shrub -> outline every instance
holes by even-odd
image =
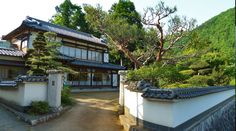
[[[230,81],[230,76],[227,75],[229,74],[225,74],[225,70],[223,69],[218,69],[218,71],[215,67],[212,71],[211,77],[212,77],[216,85],[228,85]]]
[[[36,115],[40,115],[45,114],[49,112],[49,106],[47,102],[41,101],[33,101],[31,104],[31,105],[28,112],[31,114]]]
[[[234,86],[235,86],[235,78],[231,80],[229,85]]]
[[[61,93],[61,101],[62,105],[72,105],[73,103],[73,99],[71,97],[71,92],[70,87],[66,86],[64,86]]]
[[[130,71],[128,71],[127,78],[127,80],[134,81],[143,80],[147,81],[151,83],[155,86],[158,87],[166,85],[173,83],[183,81],[187,77],[181,74],[180,74],[176,67],[171,65],[167,65],[163,67],[159,65],[155,64],[154,65],[146,66],[139,68],[141,69]]]
[[[190,70],[183,70],[179,72],[181,74],[191,76],[197,74],[197,72],[193,70],[189,69]]]
[[[191,84],[185,84],[177,83],[173,83],[175,84],[171,84],[164,87],[165,88],[182,88],[195,87]]]
[[[198,73],[201,75],[206,75],[212,72],[212,69],[210,68],[205,68],[207,69],[202,69],[198,70]]]
[[[187,80],[188,84],[190,84],[196,86],[206,86],[210,85],[210,86],[214,85],[214,81],[213,81],[212,77],[208,76],[196,75]]]
[[[190,67],[192,70],[197,71],[197,70],[207,68],[211,66],[205,61],[196,61],[198,62],[194,62]]]
[[[179,84],[178,87],[183,88],[196,87],[194,85],[190,84]]]

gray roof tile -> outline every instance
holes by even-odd
[[[29,27],[38,29],[46,31],[54,32],[58,34],[75,38],[84,40],[103,45],[107,45],[106,44],[104,41],[104,40],[98,38],[90,34],[78,31],[65,27],[60,26],[47,22],[34,18],[27,16],[27,18],[23,21],[22,25],[25,25]]]
[[[0,46],[0,55],[11,56],[24,56],[25,53],[19,50],[15,49],[1,48]]]
[[[215,93],[228,90],[235,89],[235,87],[229,86],[211,86],[211,87],[193,88],[183,88],[167,89],[163,89],[151,88],[146,90],[142,95],[142,97],[149,99],[170,99],[168,100],[177,99],[186,99],[200,96],[208,94]]]
[[[60,53],[59,58],[67,61],[71,63],[69,64],[81,66],[85,66],[99,68],[111,69],[116,70],[126,70],[126,67],[114,64],[108,63],[102,63],[94,61],[95,62],[91,61],[88,61],[76,59],[72,57],[61,54]]]

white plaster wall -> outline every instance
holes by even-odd
[[[45,82],[27,82],[19,85],[17,89],[0,89],[0,98],[1,98],[8,101],[12,102],[20,106],[28,106],[30,105],[32,101],[46,101],[47,99],[47,83]]]
[[[21,40],[17,40],[15,41],[11,44],[16,44],[19,50],[21,45]]]
[[[169,103],[163,102],[149,101],[145,99],[143,99],[142,95],[141,97],[142,93],[134,92],[125,89],[125,100],[124,102],[126,107],[128,107],[130,111],[130,114],[143,120],[158,124],[160,125],[171,126],[173,121],[172,114],[173,113],[172,111],[173,105]]]
[[[124,104],[129,110],[131,115],[132,115],[146,121],[160,125],[171,127],[175,127],[181,124],[207,110],[223,101],[232,96],[235,95],[235,90],[230,90],[201,96],[189,99],[174,101],[161,101],[153,100],[155,101],[148,100],[142,97],[141,94],[143,93],[133,92],[126,89],[124,91]]]
[[[47,99],[47,83],[45,82],[27,82],[25,83],[24,92],[24,98],[23,102],[21,106],[26,106],[30,105],[32,101],[46,101]]]
[[[16,89],[0,89],[0,98],[16,104],[18,105],[22,105],[23,101],[22,103],[24,96],[24,92],[23,88],[18,88]]]
[[[175,103],[174,102],[173,109],[173,119],[174,119],[173,123],[173,127],[175,127],[198,115],[199,114],[209,109],[227,99],[234,95],[235,95],[235,90],[231,89],[233,90],[229,90],[221,92],[205,95],[204,95],[200,97],[194,97],[196,98],[182,100]]]

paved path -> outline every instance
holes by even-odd
[[[0,106],[0,131],[26,131],[30,128],[30,125],[27,124],[17,119],[15,115],[10,112],[5,110],[5,109]]]
[[[119,124],[118,117],[116,113],[118,106],[118,93],[114,92],[105,92],[101,93],[81,93],[72,95],[77,101],[78,104],[70,110],[58,118],[42,124],[32,127],[18,120],[10,113],[5,111],[4,109],[0,108],[0,131],[121,131],[122,129],[121,125]]]

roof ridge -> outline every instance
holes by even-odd
[[[25,20],[30,19],[30,20],[34,20],[48,24],[58,28],[62,28],[66,30],[71,31],[75,33],[79,33],[90,37],[96,37],[92,35],[92,34],[84,32],[79,31],[66,27],[55,24],[53,24],[49,22],[44,21],[33,17],[27,16]]]

